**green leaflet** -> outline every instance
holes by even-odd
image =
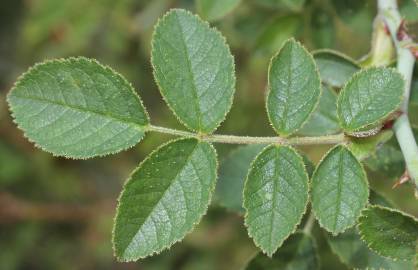
[[[391,181],[400,177],[405,171],[405,163],[403,155],[398,145],[395,136],[390,141],[379,147],[374,154],[367,158],[364,163],[367,169],[375,174],[376,174],[375,178],[385,179],[389,179]]]
[[[336,104],[337,96],[333,90],[323,85],[323,89],[319,104],[314,112],[306,123],[297,133],[306,136],[317,136],[334,134],[340,131],[339,123],[338,121]]]
[[[401,75],[393,69],[383,68],[371,68],[358,72],[349,80],[340,93],[337,102],[337,111],[342,127],[345,131],[352,132],[381,121],[398,108],[402,100],[404,89],[404,81]]]
[[[244,213],[244,210],[242,206],[242,193],[246,176],[251,163],[259,152],[266,146],[264,145],[245,145],[237,148],[221,162],[215,195],[215,199],[223,206],[230,210],[235,211],[240,213]]]
[[[210,21],[214,21],[218,20],[222,18],[238,6],[241,0],[195,0],[199,14],[206,20]]]
[[[281,47],[288,39],[296,35],[298,30],[301,28],[302,22],[301,15],[293,13],[292,14],[280,15],[267,23],[267,25],[263,26],[260,34],[257,38],[255,42],[255,54],[265,55],[266,58],[277,52],[277,49]]]
[[[397,261],[382,257],[369,249],[365,243],[361,240],[360,236],[355,228],[351,228],[346,231],[336,236],[331,236],[330,234],[326,234],[326,239],[332,250],[340,259],[344,263],[351,268],[360,269],[372,269],[409,270],[413,270],[414,268],[411,262]],[[385,206],[390,206],[390,203],[381,195],[371,190],[370,197],[370,203]]]
[[[308,199],[308,178],[302,158],[293,148],[285,146],[278,146],[272,145],[265,148],[256,158],[253,162],[248,174],[244,189],[244,207],[246,210],[245,223],[248,229],[248,233],[254,240],[255,244],[261,248],[267,255],[271,256],[283,242],[295,229],[305,211]]]
[[[382,257],[370,250],[362,240],[357,232],[354,228],[351,228],[337,236],[333,236],[327,235],[327,240],[333,252],[338,255],[341,261],[352,268],[359,269],[373,269],[380,270],[378,269],[403,270],[413,270],[414,268],[411,262],[397,261]]]
[[[359,70],[360,68],[353,59],[339,52],[331,50],[326,49],[322,50],[314,51],[313,55],[319,70],[320,75],[322,82],[327,84],[332,87],[341,88],[355,72]]]
[[[187,128],[204,133],[212,133],[224,119],[231,107],[235,88],[235,80],[234,61],[229,49],[220,33],[194,15],[184,10],[173,9],[160,20],[155,29],[152,41],[152,57],[151,61],[154,69],[154,75],[162,95],[169,106],[178,118]]]
[[[305,3],[306,0],[255,0],[255,2],[261,5],[272,8],[278,8],[282,9],[285,8],[289,9],[293,11],[300,11],[303,7]]]
[[[382,130],[378,134],[368,137],[361,138],[351,137],[350,140],[349,147],[352,152],[359,160],[363,160],[375,154],[378,149],[393,137],[393,130]]]
[[[149,123],[149,119],[140,99],[131,86],[121,75],[93,60],[80,57],[61,60],[53,60],[38,64],[21,76],[9,94],[7,99],[15,121],[29,139],[43,149],[56,155],[74,158],[86,158],[105,155],[121,151],[136,144],[143,138],[145,130]]]
[[[120,261],[133,261],[162,251],[181,239],[197,224],[207,208],[213,191],[215,187],[217,164],[215,151],[211,145],[204,142],[200,142],[196,139],[189,138],[169,142],[152,153],[148,158],[144,160],[127,181],[120,197],[114,228],[113,242],[116,255]]]
[[[269,89],[266,102],[267,112],[271,123],[278,134],[282,136],[290,135],[299,129],[307,120],[318,104],[321,92],[321,88],[319,76],[315,63],[312,57],[301,44],[292,39],[285,43],[276,56],[273,57],[270,64],[268,77]]]
[[[308,156],[302,153],[302,157],[305,165],[305,168],[308,174],[308,177],[311,178],[313,173],[315,169],[315,164],[310,160]]]
[[[313,238],[309,235],[299,232],[292,235],[286,240],[281,248],[270,258],[260,253],[253,258],[245,268],[247,270],[275,270],[279,269],[294,270],[312,270],[319,269],[319,261],[316,244]]]
[[[314,212],[321,226],[334,234],[340,233],[355,224],[362,210],[365,206],[367,202],[369,193],[367,179],[364,170],[359,162],[351,152],[344,145],[338,145],[328,152],[318,166],[312,178],[311,194],[312,206]]]
[[[418,241],[418,221],[413,217],[399,211],[385,207],[377,206],[370,206],[364,210],[360,218],[358,227],[362,240],[364,240],[371,249],[382,256],[395,259],[408,260],[413,260],[416,254],[416,248]]]

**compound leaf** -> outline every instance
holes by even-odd
[[[278,269],[297,270],[312,270],[319,269],[319,259],[317,253],[317,246],[312,236],[299,232],[297,232],[289,237],[284,243],[282,247],[270,258],[260,253],[255,256],[249,263],[245,269],[248,270],[274,270]]]
[[[269,68],[269,74],[268,78],[269,88],[266,102],[267,112],[271,123],[278,134],[282,136],[290,135],[300,128],[307,120],[318,104],[321,92],[321,88],[319,76],[313,57],[309,53],[301,44],[292,39],[285,43],[276,56],[272,58]]]
[[[197,10],[198,8],[199,13],[202,17],[203,18],[209,21],[214,21],[218,20],[222,18],[238,6],[241,0],[196,0]]]
[[[306,123],[297,133],[306,136],[317,136],[333,134],[337,133],[340,129],[339,123],[338,121],[336,104],[337,96],[333,90],[325,86],[323,86],[322,94],[320,98],[319,104],[314,112]]]
[[[357,72],[360,68],[355,62],[347,56],[343,54],[336,51],[325,49],[327,50],[319,50],[314,52],[313,55],[319,70],[320,75],[322,82],[327,84],[332,87],[341,88],[355,72]]]
[[[215,187],[217,164],[215,151],[211,145],[204,142],[200,142],[196,139],[187,138],[171,142],[162,146],[141,163],[126,183],[120,197],[114,228],[113,242],[116,255],[120,261],[130,261],[139,259],[164,250],[183,238],[199,221],[206,210],[210,201],[211,195]]]
[[[245,213],[242,204],[242,193],[247,173],[251,163],[257,155],[266,145],[247,145],[239,147],[231,152],[221,163],[219,173],[219,177],[216,188],[215,197],[218,203],[228,209],[234,211],[241,213]]]
[[[382,256],[395,259],[408,260],[413,260],[416,255],[416,249],[418,241],[418,221],[413,217],[399,211],[385,207],[379,206],[369,206],[368,208],[364,209],[360,218],[358,227],[361,237],[371,249]]]
[[[152,62],[155,79],[166,102],[178,118],[187,128],[204,133],[212,133],[224,119],[231,107],[235,88],[234,61],[229,49],[220,33],[194,15],[184,10],[173,9],[160,20],[155,29],[152,41]]]
[[[252,164],[244,188],[244,207],[246,210],[245,223],[248,228],[248,232],[255,242],[267,255],[271,256],[283,242],[295,229],[305,211],[308,199],[308,176],[302,158],[293,148],[285,146],[280,146],[270,145],[258,155]]]
[[[8,95],[8,102],[16,123],[30,140],[43,149],[56,155],[74,158],[87,158],[115,153],[133,146],[143,138],[145,130],[149,123],[149,119],[140,99],[131,86],[122,76],[109,68],[101,65],[97,62],[83,57],[49,61],[36,65],[27,72],[22,75]]]
[[[360,163],[350,151],[344,145],[338,145],[328,152],[318,166],[312,178],[312,184],[311,197],[313,210],[321,226],[334,234],[340,233],[354,225],[362,210],[365,206],[367,202],[369,193],[367,180],[365,172]]]
[[[398,108],[402,100],[404,89],[404,81],[401,75],[393,69],[383,68],[371,68],[358,72],[349,80],[340,93],[337,102],[337,111],[340,122],[343,129],[349,132],[353,132],[367,126],[377,123],[382,120]]]

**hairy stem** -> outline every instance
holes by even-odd
[[[383,17],[391,35],[397,51],[397,70],[404,76],[405,82],[404,99],[401,108],[403,114],[396,121],[393,128],[405,159],[406,165],[410,176],[415,182],[417,188],[418,190],[418,147],[412,132],[411,126],[407,115],[413,69],[414,68],[415,58],[410,49],[406,46],[408,42],[412,41],[408,39],[403,41],[398,40],[398,32],[402,26],[402,19],[399,12],[396,0],[378,0],[379,15]]]
[[[147,130],[151,131],[173,135],[178,136],[189,137],[193,137],[198,138],[203,141],[216,143],[237,144],[277,144],[300,145],[307,145],[330,144],[336,144],[341,143],[346,141],[346,138],[344,134],[329,135],[325,136],[311,137],[294,137],[290,138],[276,137],[251,137],[245,136],[223,135],[214,134],[212,135],[205,135],[184,131],[162,127],[150,125]]]
[[[306,234],[310,234],[312,229],[315,222],[315,217],[312,211],[312,209],[305,224],[303,228],[303,232]]]

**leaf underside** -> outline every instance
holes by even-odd
[[[199,13],[205,20],[211,21],[215,21],[220,19],[226,15],[239,5],[239,4],[241,0],[195,0],[196,2]]]
[[[245,223],[248,229],[249,235],[253,238],[255,243],[267,254],[271,256],[283,242],[295,229],[305,211],[308,198],[308,177],[302,159],[293,148],[285,146],[275,146],[273,145],[266,148],[256,158],[252,164],[244,188],[244,207],[246,210]]]
[[[361,237],[372,250],[383,256],[395,259],[408,260],[413,260],[416,255],[416,248],[418,244],[418,220],[399,211],[385,207],[377,206],[370,206],[364,210],[360,218],[358,227]]]
[[[314,213],[322,227],[335,234],[341,233],[348,228],[354,225],[362,210],[365,206],[367,202],[369,193],[367,179],[364,170],[359,162],[351,152],[344,145],[338,145],[331,150],[323,159],[318,166],[312,178],[311,195],[312,205]]]
[[[136,260],[162,251],[183,238],[201,218],[206,211],[215,186],[217,164],[215,151],[210,144],[193,139],[181,139],[164,145],[151,154],[134,172],[125,185],[120,198],[114,228],[113,240],[115,252],[119,260],[124,261]]]
[[[276,56],[272,58],[269,69],[268,80],[268,91],[266,103],[267,110],[270,122],[278,134],[282,136],[286,136],[291,134],[298,130],[307,120],[317,105],[321,94],[321,88],[319,75],[313,58],[306,50],[303,46],[291,38],[285,43]]]
[[[314,270],[319,269],[319,260],[314,239],[309,235],[299,232],[297,232],[289,237],[284,243],[282,247],[270,258],[260,253],[251,260],[245,269],[248,270],[275,270],[279,269],[296,270]]]
[[[400,74],[393,69],[383,68],[372,68],[360,71],[353,76],[341,91],[337,103],[337,111],[342,128],[349,132],[353,132],[362,128],[372,125],[381,121],[391,113],[397,109],[401,102],[404,90],[404,81]]]
[[[326,234],[327,241],[331,249],[340,259],[344,263],[348,266],[355,269],[379,269],[402,270],[413,270],[414,268],[413,263],[399,260],[396,261],[389,258],[382,257],[368,248],[365,242],[361,240],[360,236],[356,228],[351,228],[346,231],[336,236]],[[372,204],[384,206],[390,206],[390,203],[381,195],[371,190],[370,195],[370,203]]]
[[[333,90],[326,86],[323,86],[322,94],[318,105],[316,109],[312,114],[309,119],[297,133],[304,136],[317,136],[328,135],[337,133],[341,129],[339,125],[336,106],[337,96]]]
[[[80,57],[61,60],[48,61],[37,65],[32,68],[21,77],[8,95],[8,102],[15,121],[29,139],[43,149],[56,155],[74,158],[86,158],[114,153],[131,147],[140,141],[144,136],[145,128],[149,123],[148,116],[139,98],[129,83],[119,74],[95,61]]]
[[[162,95],[169,106],[178,118],[187,128],[204,133],[212,133],[224,119],[231,107],[235,86],[234,61],[229,49],[220,33],[194,15],[187,11],[174,9],[169,12],[160,20],[155,29],[152,41],[152,63],[154,70],[154,75]]]
[[[357,72],[360,68],[353,60],[346,56],[338,52],[330,50],[321,50],[313,53],[314,58],[319,70],[321,81],[332,87],[341,88],[355,72]]]
[[[215,196],[217,202],[224,207],[235,212],[244,213],[242,202],[243,197],[242,194],[247,173],[251,163],[257,155],[266,145],[247,145],[239,147],[224,159],[221,163],[219,171],[219,178],[217,181]]]

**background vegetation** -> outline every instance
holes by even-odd
[[[201,1],[185,0],[60,0],[6,0],[0,2],[0,269],[240,269],[258,251],[247,234],[240,216],[225,210],[214,202],[208,214],[194,232],[187,236],[185,240],[159,255],[134,263],[117,263],[113,256],[110,239],[116,199],[128,174],[151,150],[170,137],[151,133],[135,148],[117,155],[84,161],[78,161],[56,158],[34,147],[13,124],[5,102],[5,96],[18,75],[36,62],[46,59],[80,55],[95,58],[122,73],[135,87],[140,94],[154,122],[159,125],[182,129],[162,100],[153,79],[150,61],[150,39],[154,24],[169,8],[180,7],[199,13],[220,30],[228,40],[235,58],[237,74],[237,89],[233,108],[217,133],[260,136],[275,136],[267,119],[264,102],[268,61],[286,39],[293,36],[311,50],[326,48],[339,50],[358,60],[369,52],[373,20],[376,13],[375,0],[242,0],[237,7],[226,16],[218,20],[215,13],[205,13]],[[403,160],[394,141],[380,154],[387,159],[370,160],[369,179],[373,188],[390,199],[399,208],[418,217],[418,208],[412,194],[412,186],[404,185],[392,191],[392,185],[404,171]],[[322,269],[346,269],[331,251],[322,234],[318,232]],[[418,34],[418,11],[413,0],[401,0],[401,11],[409,23],[409,32],[416,38]],[[411,118],[418,127],[418,76],[414,77],[411,102]],[[328,147],[304,147],[315,164]],[[220,158],[224,159],[235,146],[216,145]]]

